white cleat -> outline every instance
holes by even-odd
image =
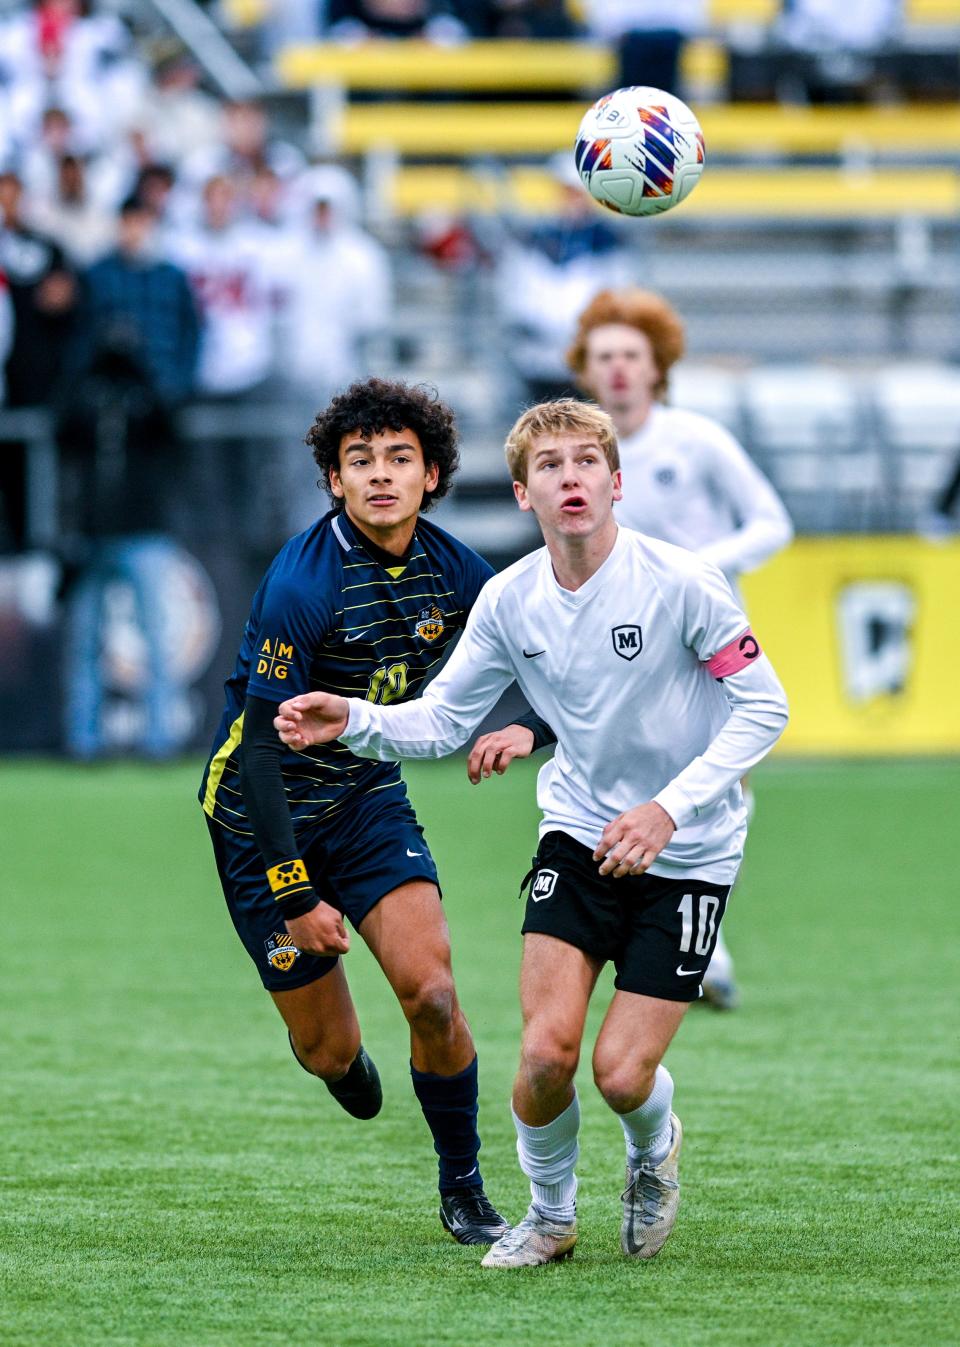
[[[732,977],[726,978],[712,976],[709,969],[702,983],[702,1001],[715,1010],[726,1011],[737,1009],[740,1003],[739,991],[736,983]]]
[[[535,1267],[571,1258],[578,1238],[576,1219],[569,1223],[559,1223],[542,1216],[531,1206],[523,1220],[493,1245],[482,1260],[481,1266],[487,1268],[514,1268]]]
[[[736,981],[733,961],[723,935],[721,927],[713,954],[702,981],[702,1001],[716,1010],[725,1011],[736,1009],[739,1004],[739,995]]]
[[[675,1223],[679,1202],[678,1159],[682,1141],[682,1127],[678,1118],[671,1112],[672,1144],[667,1156],[655,1167],[645,1163],[633,1170],[628,1164],[626,1172],[626,1188],[622,1194],[623,1212],[621,1228],[621,1249],[629,1257],[648,1259],[654,1257],[664,1245]]]

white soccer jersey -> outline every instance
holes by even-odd
[[[739,778],[767,752],[786,724],[786,700],[776,674],[748,631],[748,622],[719,570],[689,552],[621,528],[610,556],[582,587],[573,593],[557,584],[547,549],[538,550],[490,580],[480,593],[453,657],[419,699],[389,708],[350,698],[348,728],[340,738],[361,756],[379,758],[444,756],[463,744],[513,679],[558,737],[555,755],[538,773],[538,802],[543,814],[540,834],[559,829],[594,849],[606,824],[626,810],[655,798],[677,823],[677,831],[649,870],[656,875],[733,883],[747,830]]]
[[[716,564],[731,580],[755,568],[789,542],[793,532],[790,518],[772,486],[729,432],[718,423],[695,412],[655,404],[643,426],[632,435],[619,438],[623,483],[623,500],[614,507],[618,522],[646,534],[688,548]]]

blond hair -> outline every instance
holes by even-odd
[[[620,324],[632,327],[645,334],[651,344],[654,361],[661,377],[653,392],[662,399],[667,391],[669,370],[684,353],[685,345],[684,325],[675,309],[659,295],[637,288],[627,288],[622,290],[605,290],[598,293],[579,316],[576,335],[566,357],[569,367],[581,382],[586,366],[588,337],[595,328],[612,324]]]
[[[550,435],[583,434],[595,439],[604,455],[612,474],[621,467],[615,428],[611,417],[596,405],[571,398],[564,398],[535,405],[523,412],[509,432],[505,444],[506,459],[512,480],[525,485],[527,480],[528,454],[537,440]]]

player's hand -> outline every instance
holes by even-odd
[[[349,712],[346,700],[339,696],[322,692],[310,692],[282,702],[273,723],[283,743],[295,750],[336,740],[347,727]]]
[[[302,952],[328,957],[346,953],[350,947],[350,937],[345,927],[341,913],[322,900],[315,908],[300,916],[287,919],[285,923],[288,933]]]
[[[606,826],[593,856],[594,861],[601,861],[599,873],[617,878],[644,873],[670,839],[676,828],[674,821],[657,802],[650,802],[622,813]]]
[[[489,777],[492,772],[502,775],[514,758],[525,758],[533,752],[534,734],[529,728],[518,724],[511,724],[500,730],[483,735],[475,743],[468,758],[467,772],[470,782],[477,785],[482,778]]]

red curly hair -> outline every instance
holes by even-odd
[[[667,391],[669,370],[685,351],[684,326],[678,314],[669,303],[657,294],[637,288],[605,290],[598,293],[580,314],[575,338],[566,355],[568,366],[582,384],[587,357],[587,339],[592,329],[611,324],[621,324],[635,328],[645,334],[651,343],[654,359],[661,378],[654,391],[658,398],[663,398]]]

